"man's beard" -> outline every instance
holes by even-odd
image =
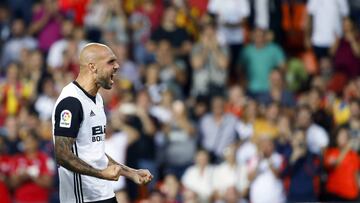
[[[108,90],[112,88],[111,80],[106,78],[107,77],[101,77],[97,79],[97,84],[101,87],[105,89],[109,89]]]

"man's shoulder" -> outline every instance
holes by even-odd
[[[62,89],[60,94],[58,98],[58,102],[59,101],[67,97],[73,97],[77,98],[79,97],[78,92],[75,85],[72,82],[63,87],[63,89]]]

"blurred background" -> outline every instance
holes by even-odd
[[[140,187],[125,179],[113,183],[119,203],[135,202],[142,203],[271,203],[329,201],[359,201],[360,101],[360,0],[111,0],[1,0],[0,8],[0,203],[59,203],[57,169],[53,153],[51,115],[54,104],[62,88],[77,77],[79,51],[87,42],[100,42],[112,47],[122,68],[111,91],[101,90],[108,118],[106,150],[115,160],[135,168],[148,168],[154,175],[154,180],[148,185]]]

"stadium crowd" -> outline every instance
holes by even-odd
[[[0,203],[58,203],[58,183],[56,165],[53,154],[51,116],[56,99],[63,86],[74,80],[78,72],[78,52],[87,42],[100,42],[109,45],[116,54],[121,67],[116,83],[111,90],[101,92],[109,121],[106,127],[106,152],[116,160],[135,168],[148,168],[155,178],[149,185],[140,187],[122,178],[113,184],[119,202],[160,203],[236,203],[272,203],[326,201],[359,201],[360,101],[360,0],[76,0],[2,0],[0,7]]]

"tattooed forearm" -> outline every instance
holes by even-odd
[[[105,152],[105,154],[107,157],[109,161],[108,164],[108,166],[113,165],[121,165],[114,160],[107,154]]]
[[[123,174],[132,172],[136,169],[133,169],[117,162],[111,158],[107,153],[106,155],[109,161],[108,166],[113,165],[119,165],[121,168],[121,170]]]
[[[81,174],[102,178],[101,171],[99,170],[94,168],[76,156],[72,153],[71,149],[75,141],[75,139],[70,137],[60,136],[55,136],[55,155],[57,163],[63,167],[74,172]]]
[[[116,165],[120,166],[121,170],[120,171],[120,175],[128,178],[132,178],[136,175],[136,171],[138,170],[129,167],[125,165],[118,163],[114,160],[107,154],[105,155],[107,156],[109,161],[108,166],[115,165]]]

